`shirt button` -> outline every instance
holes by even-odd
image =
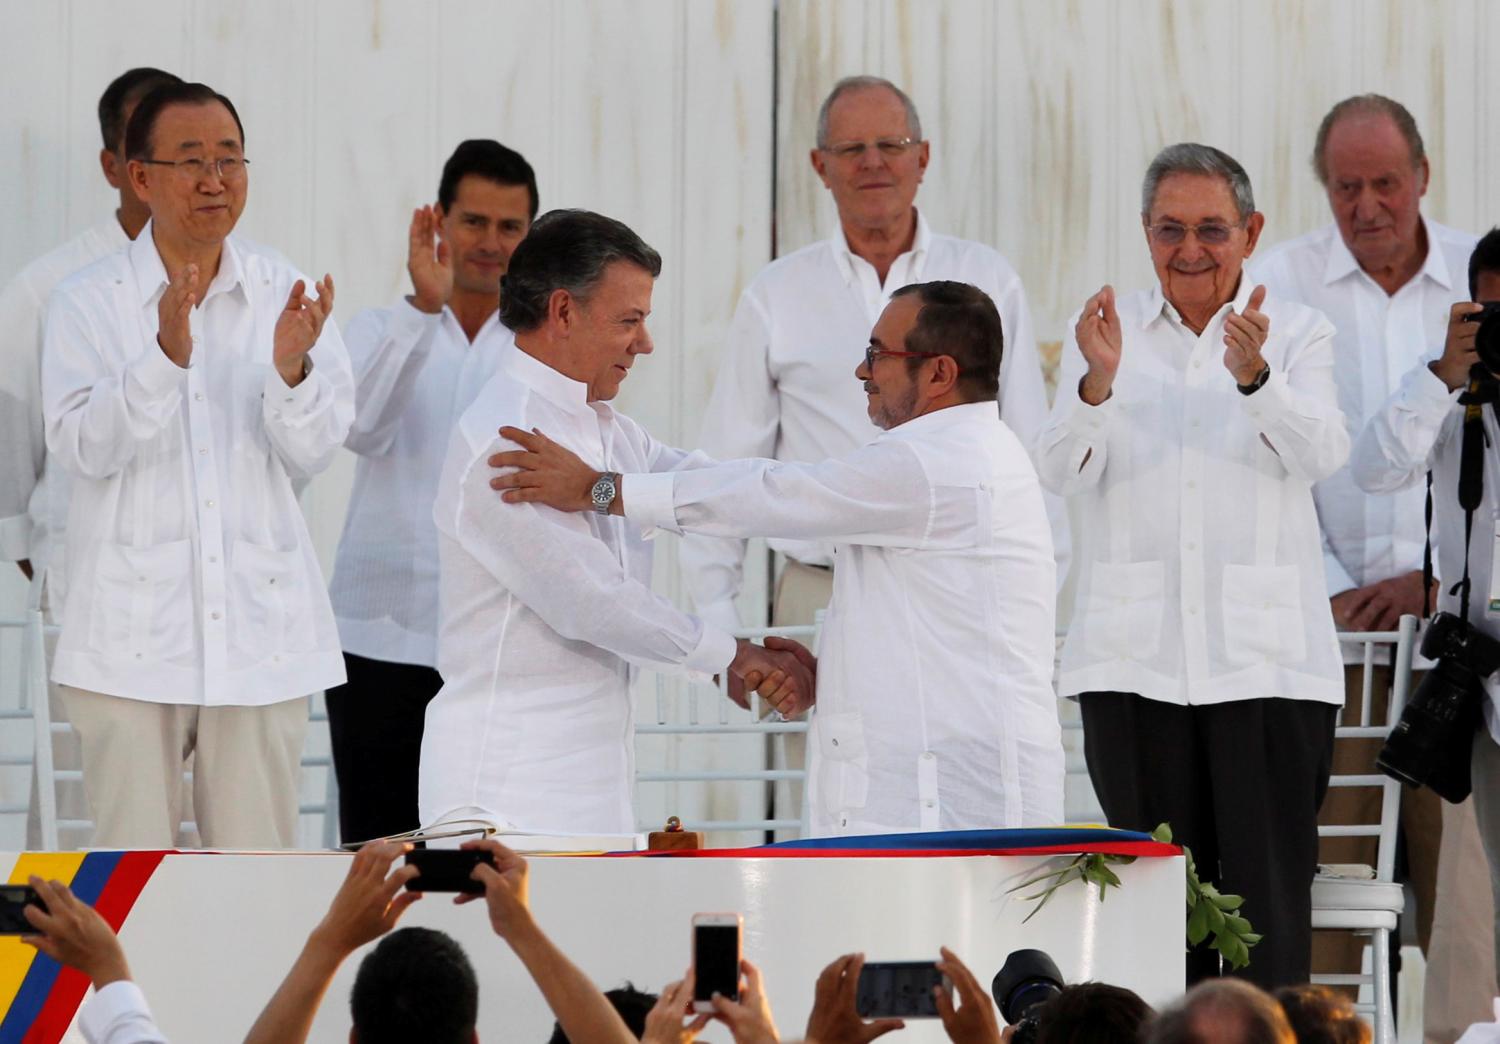
[[[1187,610],[1189,615],[1196,616],[1198,611],[1197,607],[1193,606],[1189,606]]]
[[[211,499],[205,500],[205,506],[212,509],[215,505],[215,501]]]
[[[199,448],[198,452],[200,456],[207,454],[207,448]]]
[[[273,585],[276,583],[276,578],[272,577],[268,579],[268,584]]]
[[[935,802],[929,799],[924,801],[924,806],[928,808],[932,808],[935,806]]]
[[[935,757],[935,753],[928,751],[923,753],[921,756],[923,760],[933,760]]]
[[[835,738],[831,740],[831,745],[835,747],[839,745],[839,741]]]
[[[1202,363],[1202,359],[1194,359],[1192,365],[1196,368],[1201,367]]]
[[[201,392],[194,393],[194,399],[197,401],[202,401],[204,397]]]
[[[1190,541],[1186,543],[1186,549],[1191,551],[1196,550],[1197,546],[1195,542]]]
[[[210,614],[213,620],[219,620],[221,617],[221,613],[215,611]]]
[[[209,563],[217,563],[218,559],[217,555],[211,555],[207,558]]]
[[[1195,489],[1197,484],[1195,480],[1189,479],[1186,483],[1186,487],[1189,489]]]

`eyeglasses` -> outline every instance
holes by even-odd
[[[861,160],[868,149],[876,149],[884,158],[893,159],[901,157],[911,148],[921,144],[919,140],[908,138],[884,138],[871,143],[859,142],[845,142],[824,147],[820,147],[820,151],[830,154],[840,160],[849,161]]]
[[[1212,246],[1222,245],[1228,242],[1236,229],[1244,227],[1243,224],[1229,225],[1222,222],[1208,222],[1191,226],[1169,221],[1146,226],[1149,234],[1160,244],[1166,246],[1176,246],[1184,242],[1189,232],[1193,233],[1201,244]]]
[[[175,168],[179,176],[195,183],[205,178],[211,170],[221,181],[230,182],[245,177],[250,160],[239,157],[225,157],[216,159],[208,160],[200,158],[191,158],[177,161],[150,159],[140,160],[144,164],[168,166]]]
[[[940,358],[940,353],[887,350],[870,345],[865,350],[865,368],[872,372],[875,359],[882,356],[894,358]]]

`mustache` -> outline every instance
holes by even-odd
[[[878,392],[878,386],[872,381],[862,382],[862,389],[868,394],[874,394]]]

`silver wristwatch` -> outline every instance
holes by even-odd
[[[619,473],[604,472],[600,474],[592,487],[590,496],[594,511],[601,515],[609,515],[611,506],[618,494]]]

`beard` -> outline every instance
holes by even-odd
[[[909,385],[898,397],[893,399],[884,396],[870,418],[881,430],[889,430],[902,424],[911,419],[915,412],[917,399],[917,388],[914,383]]]

